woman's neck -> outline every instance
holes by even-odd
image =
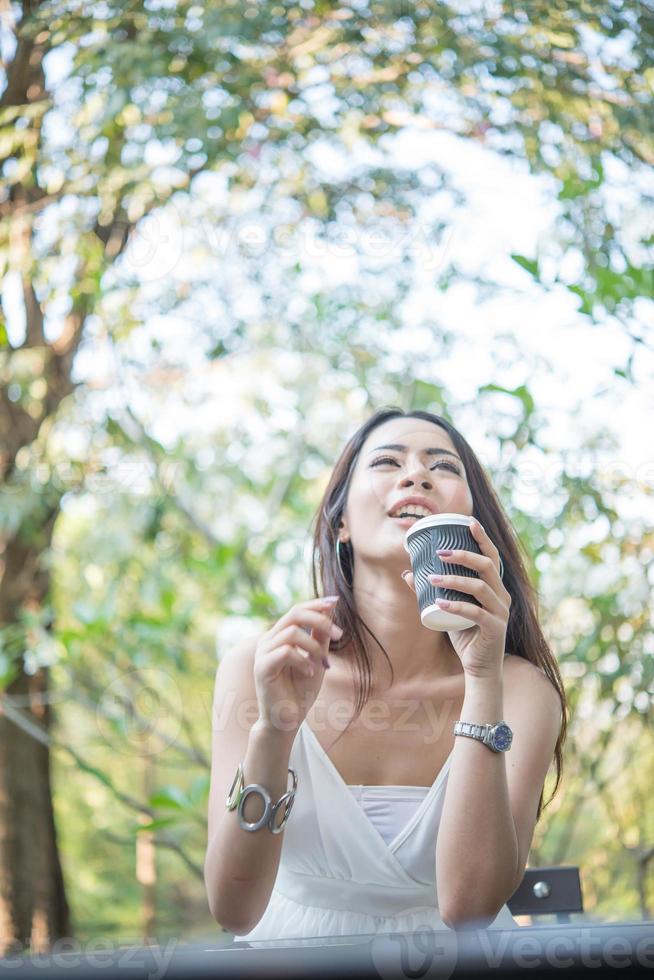
[[[461,663],[446,633],[427,629],[420,621],[415,593],[401,582],[401,587],[367,589],[356,582],[353,591],[357,613],[386,651],[387,657],[367,631],[361,626],[362,637],[372,668],[372,684],[380,690],[416,685],[421,679],[432,680],[438,677],[448,677],[462,673]],[[353,650],[345,650],[345,659],[353,660]],[[389,660],[394,670],[391,676]]]

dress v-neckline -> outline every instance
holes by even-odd
[[[413,830],[440,786],[447,771],[454,749],[451,750],[425,796],[408,821],[388,844],[381,834],[355,799],[351,791],[338,770],[326,752],[306,719],[301,726],[308,731],[310,737],[322,758],[335,777],[337,782],[344,790],[360,817],[382,845],[386,851],[393,853],[400,846]]]

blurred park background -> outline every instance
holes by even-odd
[[[530,865],[579,864],[588,918],[599,921],[650,918],[654,915],[654,694],[653,179],[652,111],[654,20],[652,4],[614,0],[430,0],[141,1],[4,0],[2,15],[0,112],[2,316],[0,322],[0,924],[1,948],[43,948],[62,935],[114,943],[205,937],[229,941],[208,913],[202,878],[209,766],[212,689],[217,660],[242,635],[264,630],[294,602],[311,597],[309,525],[334,461],[352,431],[382,405],[427,409],[449,416],[480,454],[530,557],[545,629],[560,663],[572,709],[564,784],[537,826]]]

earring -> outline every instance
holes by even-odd
[[[348,588],[352,589],[352,583],[348,581],[343,569],[340,552],[341,540],[337,538],[336,547],[336,552],[337,562],[342,576],[344,581]]]

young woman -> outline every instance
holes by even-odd
[[[296,604],[264,634],[225,654],[216,673],[213,752],[205,881],[213,917],[241,940],[313,939],[330,936],[477,925],[503,928],[515,925],[506,904],[523,877],[536,822],[542,810],[544,780],[554,757],[559,788],[567,720],[566,699],[558,668],[538,623],[537,603],[514,532],[473,450],[452,425],[437,415],[389,408],[375,413],[348,442],[332,474],[316,517],[313,583],[318,598]],[[480,602],[450,602],[450,611],[467,616],[476,625],[459,631],[437,632],[422,627],[404,538],[413,522],[429,512],[471,514],[476,520],[471,529],[482,555],[462,550],[440,557],[476,570],[480,578],[446,576],[442,584],[469,594]],[[481,727],[464,737],[454,735],[457,720]],[[511,729],[510,751],[496,735],[500,721]]]

